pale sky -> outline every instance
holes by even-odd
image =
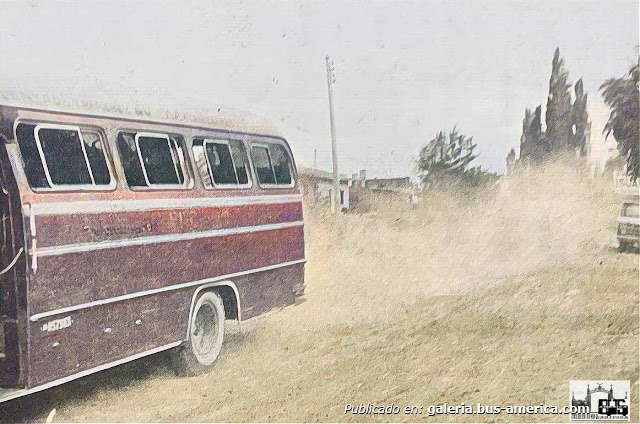
[[[457,125],[460,131],[474,137],[481,154],[476,164],[501,172],[508,149],[519,146],[524,108],[545,104],[553,50],[559,46],[572,82],[583,76],[590,107],[599,116],[597,134],[607,114],[597,89],[604,80],[625,74],[637,57],[638,31],[638,0],[572,1],[390,1],[114,1],[0,2],[0,93],[24,91],[123,102],[152,102],[160,98],[163,103],[203,107],[222,104],[248,110],[274,120],[285,132],[298,163],[311,165],[317,148],[319,168],[331,170],[328,105],[324,56],[331,55],[336,68],[335,101],[340,172],[349,174],[365,167],[369,176],[400,176],[412,173],[412,160],[437,131]]]

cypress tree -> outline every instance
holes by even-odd
[[[545,122],[547,127],[545,133],[549,151],[567,150],[570,145],[570,138],[572,134],[572,109],[570,91],[569,93],[570,85],[567,81],[568,73],[564,67],[564,60],[560,57],[559,48],[556,48],[552,64],[552,71],[549,83],[549,92],[548,96]]]
[[[523,130],[521,138],[519,159],[527,161],[534,164],[538,163],[544,159],[547,151],[546,141],[541,128],[541,106],[538,106],[532,114],[531,109],[526,109],[525,113],[525,117],[523,121]]]

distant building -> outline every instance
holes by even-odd
[[[612,133],[607,137],[604,130],[610,116],[611,110],[597,95],[593,98],[589,98],[589,102],[587,106],[590,119],[592,123],[592,127],[590,134],[589,147],[587,153],[587,162],[589,166],[591,176],[598,176],[603,174],[608,161],[619,155],[616,141]]]
[[[398,178],[377,178],[369,179],[365,180],[364,187],[371,190],[376,191],[403,192],[411,193],[412,185],[410,177],[400,177]]]
[[[303,195],[309,204],[315,204],[325,202],[330,204],[331,195],[333,188],[333,173],[317,169],[303,167],[299,167],[298,172],[298,177],[303,189]],[[349,209],[350,205],[350,179],[345,176],[340,176],[340,205],[341,209]]]
[[[379,178],[367,179],[365,169],[348,176],[340,175],[340,204],[342,210],[349,210],[365,199],[372,193],[383,195],[391,195],[406,194],[408,203],[415,204],[419,203],[418,189],[411,182],[410,177],[388,178]],[[307,204],[330,203],[331,193],[333,189],[333,174],[327,171],[299,166],[298,175]]]

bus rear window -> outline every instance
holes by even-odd
[[[127,182],[130,187],[139,187],[162,188],[170,186],[184,187],[186,182],[185,173],[185,158],[182,140],[177,137],[164,134],[146,133],[124,133],[119,133],[117,142]]]
[[[106,161],[102,138],[98,131],[82,130],[78,127],[65,125],[53,125],[45,124],[37,125],[20,123],[16,129],[16,136],[24,163],[24,169],[30,186],[34,188],[65,188],[108,186],[112,181]]]

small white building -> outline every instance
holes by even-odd
[[[323,202],[330,202],[331,196],[333,189],[333,173],[312,168],[298,167],[298,177],[303,189],[303,193],[308,202],[312,204]],[[349,190],[350,186],[349,179],[345,176],[341,176],[340,181],[340,206],[342,210],[347,210],[350,206],[350,201]]]

